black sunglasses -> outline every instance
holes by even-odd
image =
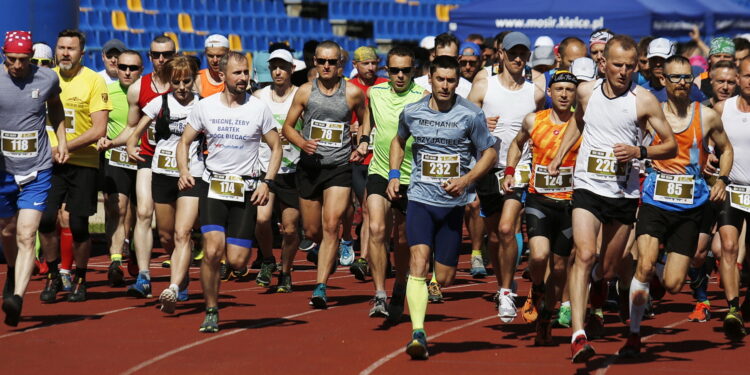
[[[678,83],[682,80],[684,79],[686,83],[691,83],[694,79],[694,77],[690,74],[668,74],[664,76],[672,83]]]
[[[319,65],[323,66],[327,63],[332,66],[337,65],[337,64],[339,60],[337,59],[331,59],[315,58],[316,64]]]
[[[51,60],[49,59],[30,59],[30,62],[35,65],[50,66],[51,64]]]
[[[141,67],[137,65],[118,64],[117,66],[120,71],[125,71],[130,70],[131,72],[140,70]]]
[[[396,67],[389,67],[388,70],[389,73],[393,75],[400,74],[398,73],[402,72],[405,74],[410,74],[413,68],[411,67],[402,67],[404,68]]]
[[[169,59],[171,58],[175,55],[175,51],[150,51],[150,56],[154,59],[159,59],[162,55],[165,59]]]
[[[121,52],[108,52],[110,53],[106,53],[105,55],[107,59],[110,59],[119,57],[120,53]]]

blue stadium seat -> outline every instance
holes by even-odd
[[[291,35],[300,35],[301,33],[301,19],[297,17],[292,17],[287,19],[287,32]]]
[[[122,41],[124,42],[127,48],[135,50],[142,50],[148,48],[148,42],[144,43],[144,38],[145,34],[141,33],[128,33],[125,35],[126,39]]]

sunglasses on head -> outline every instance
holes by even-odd
[[[119,70],[124,71],[130,70],[131,72],[140,70],[140,66],[136,65],[118,64],[118,66],[117,66]]]
[[[331,59],[315,58],[316,64],[319,65],[323,66],[324,65],[327,63],[332,66],[337,64],[339,60],[337,59]]]
[[[165,59],[169,59],[173,57],[175,53],[175,51],[152,51],[151,50],[150,55],[153,59],[158,59],[163,56]]]
[[[30,62],[35,65],[50,66],[51,64],[51,59],[31,59]]]
[[[405,74],[410,74],[413,68],[411,67],[402,67],[404,68],[396,67],[389,67],[388,70],[390,74],[395,75],[401,73],[399,72],[403,72]]]
[[[672,83],[678,83],[682,80],[684,79],[686,83],[690,83],[693,81],[694,77],[690,74],[668,74],[664,76]]]

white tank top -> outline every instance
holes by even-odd
[[[499,116],[497,126],[492,134],[502,141],[494,146],[498,151],[498,161],[496,167],[502,170],[506,167],[508,149],[511,143],[521,128],[525,116],[536,110],[536,103],[534,99],[535,86],[526,80],[520,90],[513,91],[501,86],[499,75],[488,77],[487,89],[483,101],[482,109],[487,117]],[[528,144],[525,144],[519,165],[531,162]]]
[[[268,105],[274,118],[277,122],[277,129],[281,135],[281,129],[285,120],[292,103],[298,87],[295,86],[283,102],[275,102],[272,97],[272,84],[258,91],[258,96],[260,100]],[[292,145],[282,143],[283,153],[281,164],[277,174],[295,173],[296,169],[296,165],[299,159],[299,150]],[[270,161],[271,153],[271,149],[265,142],[261,142],[259,150],[259,158],[261,165],[261,170],[265,173],[268,169],[268,165]]]
[[[638,198],[640,194],[638,167],[633,162],[618,164],[613,155],[613,146],[618,143],[635,146],[639,145],[640,129],[637,119],[636,98],[634,93],[636,86],[634,82],[624,94],[612,99],[605,96],[603,92],[603,79],[598,79],[585,111],[584,117],[585,125],[582,136],[582,142],[578,155],[574,175],[574,188],[579,189],[584,189],[601,196],[612,198]]]
[[[729,177],[734,184],[743,185],[750,185],[750,130],[750,113],[741,112],[737,107],[738,96],[734,96],[726,100],[721,118],[723,126],[728,138],[734,149],[734,162]]]

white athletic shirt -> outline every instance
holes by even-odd
[[[498,152],[498,160],[496,166],[502,170],[506,167],[508,150],[515,137],[520,130],[525,117],[536,110],[535,93],[535,85],[525,80],[520,90],[509,90],[500,83],[500,75],[488,77],[486,91],[483,101],[482,109],[486,118],[499,116],[497,126],[492,133],[496,137],[502,141],[494,146]],[[531,158],[527,142],[522,151],[522,155],[519,165],[529,163]]]
[[[268,105],[277,124],[277,129],[281,134],[281,129],[286,118],[298,88],[299,87],[293,86],[292,90],[283,103],[275,102],[272,98],[272,89],[270,85],[258,91],[259,99]],[[300,150],[292,144],[282,144],[283,151],[282,160],[278,174],[285,174],[294,173],[300,157]],[[271,155],[271,148],[263,141],[260,146],[260,162],[262,171],[267,171]]]
[[[170,92],[167,101],[170,113],[170,137],[167,139],[160,139],[155,149],[153,158],[151,168],[154,173],[175,177],[179,177],[179,171],[175,171],[176,165],[176,147],[187,123],[187,119],[193,108],[198,101],[197,94],[194,98],[187,106],[184,106],[177,101]],[[189,167],[191,176],[198,177],[202,176],[204,168],[203,156],[198,153],[198,140],[191,143],[188,155],[189,159]],[[161,111],[163,101],[162,96],[157,96],[148,103],[142,110],[145,115],[154,120]],[[162,168],[163,163],[159,163],[162,158],[167,158],[167,168]],[[172,168],[168,168],[171,164]]]
[[[729,177],[733,184],[744,185],[750,185],[750,113],[741,112],[737,107],[738,96],[734,96],[726,100],[721,118],[727,136],[734,149],[734,162]]]
[[[472,83],[466,79],[462,77],[460,77],[458,85],[456,89],[456,94],[464,98],[468,98],[468,96],[471,90]],[[414,79],[415,83],[431,93],[432,91],[431,84],[429,80],[429,75],[423,75],[425,76],[418,77]]]
[[[223,95],[215,94],[200,101],[196,104],[188,119],[189,125],[198,132],[202,131],[206,132],[208,154],[206,161],[206,171],[203,175],[203,179],[208,182],[210,173],[229,174],[239,175],[245,177],[260,177],[259,147],[263,135],[276,129],[276,123],[268,106],[257,98],[248,95],[245,103],[238,107],[230,108],[220,101]]]
[[[574,174],[574,188],[579,189],[584,189],[601,196],[612,198],[638,198],[640,193],[638,167],[631,162],[625,169],[625,174],[619,177],[608,180],[588,171],[587,167],[606,169],[608,165],[614,167],[613,146],[618,143],[635,146],[639,145],[640,129],[637,121],[636,98],[634,92],[637,87],[635,83],[631,83],[631,87],[624,94],[612,99],[606,97],[603,92],[603,79],[599,79],[596,83],[584,113],[584,126],[581,144],[576,162]],[[591,154],[593,159],[592,165],[589,160]]]

